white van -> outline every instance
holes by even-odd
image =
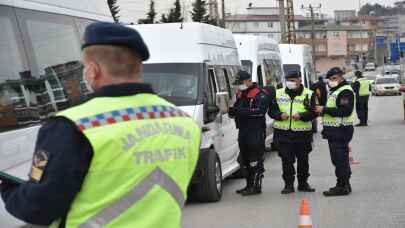
[[[313,83],[317,81],[317,79],[314,67],[312,56],[312,50],[309,45],[301,44],[279,44],[283,67],[284,72],[286,73],[292,70],[298,70],[301,72],[303,85],[308,89]]]
[[[82,81],[82,67],[80,63],[81,53],[80,46],[81,42],[80,38],[86,26],[95,21],[113,21],[109,9],[105,1],[93,0],[67,0],[49,1],[39,0],[35,1],[21,0],[0,0],[0,141],[1,166],[10,163],[9,159],[5,159],[6,155],[15,154],[27,156],[27,148],[31,148],[41,121],[59,111],[76,104],[85,98],[88,92]],[[4,210],[3,202],[0,202],[0,215],[1,227],[17,227],[21,222],[14,219]],[[32,157],[31,151],[28,151],[29,161]],[[29,169],[22,172],[27,175]]]
[[[252,80],[257,83],[260,87],[273,86],[274,88],[278,88],[282,87],[284,80],[284,76],[282,68],[282,63],[278,43],[271,39],[265,37],[252,35],[238,34],[234,34],[235,39],[243,69],[252,74]],[[273,120],[266,116],[266,147],[269,151],[272,142],[273,130],[272,126]]]
[[[211,202],[220,200],[222,193],[222,180],[239,169],[239,165],[237,161],[239,150],[237,140],[238,133],[233,119],[228,117],[228,108],[235,99],[235,92],[232,86],[237,71],[241,69],[236,46],[231,32],[211,25],[196,23],[171,23],[169,24],[137,25],[128,26],[139,31],[150,49],[151,57],[144,65],[143,80],[151,85],[158,94],[190,114],[201,127],[203,132],[200,157],[190,190],[191,196],[200,201]]]

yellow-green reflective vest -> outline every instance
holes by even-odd
[[[139,94],[132,96],[113,98],[109,97],[95,98],[84,104],[59,113],[59,116],[64,116],[75,122],[90,142],[94,152],[90,167],[81,189],[71,206],[66,219],[66,228],[86,228],[95,227],[118,228],[149,228],[162,227],[177,228],[181,226],[182,208],[186,199],[187,189],[195,168],[199,154],[201,131],[196,123],[183,112],[173,105],[153,94]],[[58,227],[60,221],[55,221],[52,227]]]
[[[358,81],[360,85],[359,92],[359,96],[369,96],[370,94],[370,81],[368,79],[364,78],[361,78],[356,81]]]
[[[354,121],[354,108],[353,111],[349,117],[333,117],[327,114],[324,114],[323,119],[323,126],[332,127],[349,126],[353,125]],[[336,100],[340,93],[344,91],[344,90],[348,90],[354,93],[352,87],[348,85],[345,85],[335,91],[331,94],[329,95],[326,107],[329,108],[337,108]]]
[[[292,117],[294,114],[307,112],[305,105],[305,100],[310,101],[313,92],[305,87],[302,94],[294,98],[294,100],[291,100],[290,96],[286,93],[284,88],[277,90],[276,95],[277,103],[281,112],[288,114],[290,118],[288,120],[278,121],[278,120],[274,122],[274,128],[282,130],[303,131],[312,131],[312,122],[305,122],[301,120],[297,121],[293,120]]]

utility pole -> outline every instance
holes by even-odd
[[[302,9],[305,9],[310,11],[311,19],[311,34],[312,52],[312,56],[314,68],[314,69],[316,73],[316,46],[315,23],[315,16],[314,9],[318,10],[321,9],[321,4],[319,4],[319,6],[315,8],[314,8],[310,3],[308,7],[306,7],[303,5],[302,4]]]
[[[208,3],[209,14],[211,18],[216,19],[218,25],[220,25],[222,21],[221,20],[219,16],[218,5],[218,4],[217,0],[209,0]]]
[[[286,35],[286,28],[285,13],[284,0],[277,0],[279,3],[279,9],[280,27],[281,39],[281,43],[283,43],[287,42]]]
[[[226,17],[225,4],[225,0],[221,0],[222,14],[222,27],[225,28],[226,26]]]
[[[297,43],[296,42],[295,22],[294,5],[294,4],[293,0],[286,0],[287,2],[286,6],[287,10],[287,35],[288,43],[293,44]]]

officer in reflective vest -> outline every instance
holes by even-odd
[[[315,106],[315,94],[310,90],[303,86],[300,71],[293,70],[286,73],[286,88],[279,89],[276,93],[276,98],[271,102],[269,112],[270,117],[274,119],[274,137],[273,139],[279,150],[279,155],[282,160],[282,166],[283,172],[282,177],[285,183],[285,188],[280,192],[283,194],[289,194],[295,192],[294,184],[296,171],[294,165],[297,159],[297,168],[298,190],[304,192],[313,192],[316,190],[310,186],[307,181],[310,175],[309,170],[309,154],[312,150],[313,135],[312,122],[318,115],[312,110]]]
[[[340,68],[336,67],[330,70],[327,74],[328,84],[330,88],[327,104],[325,107],[319,106],[316,107],[315,111],[323,116],[323,137],[328,140],[332,162],[335,167],[335,173],[337,177],[337,185],[322,193],[326,196],[338,196],[350,194],[352,190],[350,184],[351,170],[349,160],[349,144],[352,139],[354,131],[353,125],[354,117],[354,113],[355,97],[352,88],[343,77],[343,72]]]
[[[186,198],[187,189],[198,159],[201,131],[196,123],[185,113],[170,103],[156,95],[149,85],[141,83],[142,62],[149,58],[148,49],[138,32],[122,25],[102,22],[89,25],[85,32],[83,50],[84,78],[95,92],[93,98],[82,104],[59,113],[44,124],[39,133],[33,165],[29,181],[20,185],[2,184],[1,189],[7,210],[16,217],[32,224],[51,226],[55,228],[85,228],[96,227],[119,228],[130,228],[181,227],[182,208]]]
[[[368,126],[368,105],[370,94],[371,88],[371,84],[369,80],[363,76],[361,71],[356,71],[355,73],[356,79],[352,86],[354,91],[356,95],[356,107],[357,115],[360,121],[361,122],[355,126],[357,126],[361,127],[362,126]]]
[[[251,76],[248,72],[240,71],[237,75],[237,79],[234,84],[239,86],[237,95],[237,99],[233,107],[230,108],[230,116],[235,118],[236,124],[239,130],[238,139],[242,161],[241,166],[247,171],[246,180],[246,187],[236,191],[239,194],[246,196],[260,194],[262,190],[262,183],[264,168],[263,159],[265,147],[265,131],[266,125],[265,120],[265,116],[267,109],[268,102],[266,92],[262,89],[252,82]]]

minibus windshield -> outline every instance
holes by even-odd
[[[151,84],[154,91],[160,96],[166,99],[170,102],[178,106],[187,106],[196,105],[197,103],[199,91],[199,76],[202,72],[202,64],[188,63],[166,63],[162,64],[144,64],[143,81],[146,83]]]

